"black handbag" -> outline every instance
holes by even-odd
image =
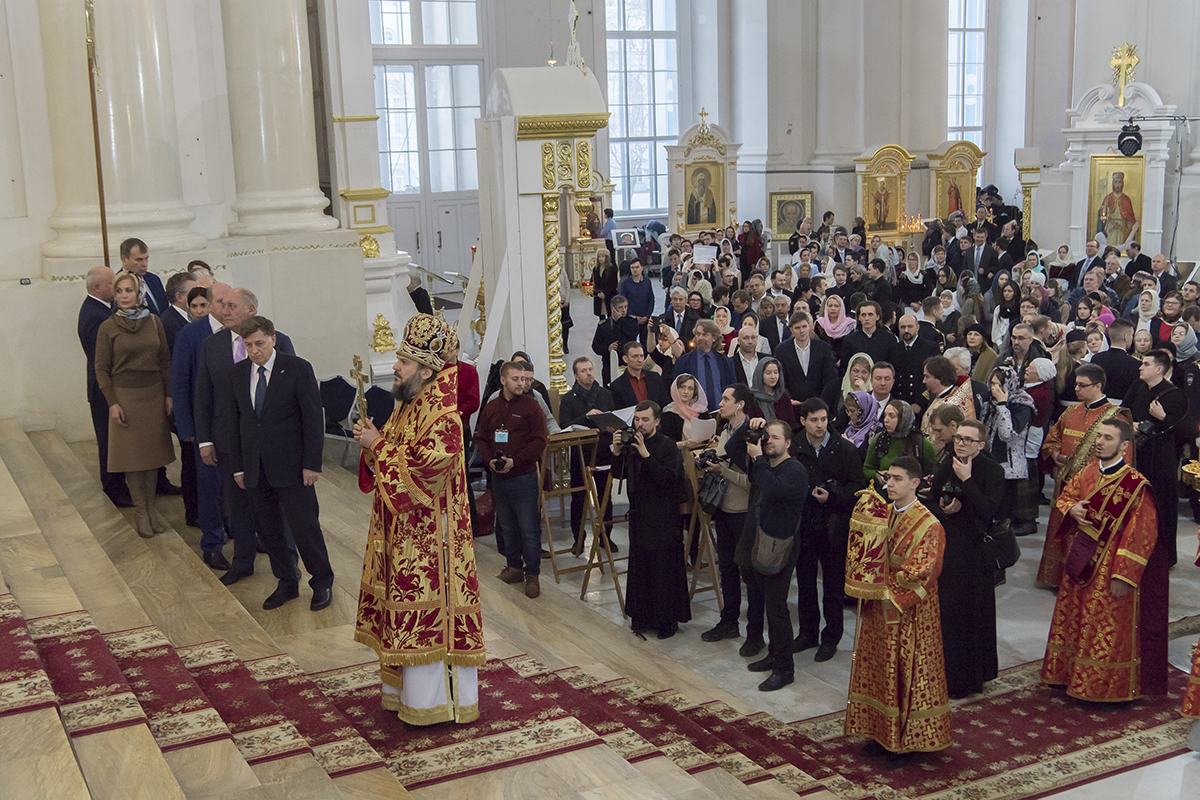
[[[705,472],[699,482],[697,492],[697,500],[703,512],[710,516],[719,509],[728,490],[728,481],[719,474],[712,472]]]
[[[993,571],[1000,571],[1014,566],[1020,558],[1020,546],[1008,519],[1002,519],[993,522],[983,539],[983,549],[986,561]]]

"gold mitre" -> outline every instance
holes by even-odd
[[[410,319],[406,325],[403,338],[396,351],[398,356],[402,356],[413,360],[436,371],[440,371],[443,367],[449,347],[451,331],[445,323],[432,315],[424,314],[417,314]]]

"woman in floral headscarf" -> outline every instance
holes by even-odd
[[[861,450],[877,432],[879,425],[878,401],[870,391],[855,391],[847,395],[844,401],[849,423],[843,435],[849,441]]]

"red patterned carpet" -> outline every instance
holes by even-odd
[[[906,798],[940,797],[953,798],[1038,798],[1185,753],[1189,721],[1179,717],[1179,705],[1188,677],[1175,669],[1170,673],[1170,693],[1163,697],[1147,697],[1124,704],[1093,704],[1069,698],[1061,688],[1045,686],[1039,682],[1040,661],[1003,671],[998,679],[988,684],[986,697],[953,705],[954,744],[943,752],[918,755],[906,768],[889,771],[859,752],[863,739],[842,737],[843,713],[795,722],[790,726],[817,746],[821,761],[866,791],[891,790]]]
[[[15,600],[11,594],[2,594],[0,598],[0,716],[22,713],[57,705],[57,700],[36,648],[30,637],[25,621]]]
[[[28,628],[58,699],[64,727],[72,737],[146,723],[147,718],[119,666],[87,611],[77,611],[30,620]]]
[[[378,664],[373,663],[315,674],[312,679],[384,759],[397,778],[410,789],[604,743],[600,736],[574,717],[548,695],[531,690],[531,685],[499,660],[479,668],[480,719],[467,725],[441,724],[417,731],[406,730],[394,713],[382,709]]]

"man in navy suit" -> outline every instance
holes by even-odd
[[[220,438],[233,444],[228,454],[235,483],[248,494],[264,547],[270,555],[273,569],[293,564],[284,527],[285,515],[297,548],[309,573],[313,596],[310,607],[314,612],[330,605],[334,577],[319,522],[319,506],[314,486],[321,470],[324,431],[318,384],[310,364],[302,358],[275,350],[277,339],[272,321],[260,316],[251,316],[241,324],[239,331],[248,356],[231,369],[232,395],[224,420],[227,427]],[[265,611],[276,608],[298,596],[299,570],[294,567],[275,574],[280,583],[263,604]]]
[[[188,308],[187,296],[191,289],[198,285],[196,278],[192,273],[185,271],[171,275],[166,284],[165,290],[168,301],[168,305],[161,316],[161,320],[170,350],[174,352],[174,341],[180,330],[192,321]]]
[[[120,246],[120,254],[122,265],[121,272],[130,272],[142,279],[142,296],[151,311],[160,316],[167,310],[168,300],[163,283],[159,277],[148,270],[149,252],[145,242],[135,237],[123,241]]]
[[[228,428],[226,422],[233,396],[232,367],[246,358],[245,346],[240,335],[234,333],[242,323],[257,312],[257,298],[249,289],[239,288],[228,291],[222,304],[225,327],[209,336],[199,349],[193,391],[194,433],[201,462],[219,471],[220,477],[216,496],[223,501],[227,529],[235,544],[232,566],[220,580],[227,586],[253,573],[257,546],[255,523],[246,493],[234,482],[231,450],[238,444],[223,434]],[[295,355],[291,340],[277,332],[277,349],[290,355]],[[288,565],[271,564],[276,574],[286,574],[295,569],[294,555]]]
[[[786,388],[794,406],[798,406],[811,397],[820,397],[831,408],[836,407],[840,388],[838,372],[832,349],[828,343],[812,337],[812,321],[808,314],[797,312],[790,317],[791,337],[783,342],[776,348],[775,355],[781,366]]]
[[[196,432],[194,409],[196,379],[200,351],[207,339],[223,328],[226,301],[233,290],[227,284],[214,283],[211,288],[209,315],[187,325],[177,334],[172,355],[172,377],[171,386],[176,430],[182,444],[186,444],[195,464],[197,493],[197,523],[201,531],[201,548],[204,562],[214,569],[229,570],[231,566],[221,551],[226,535],[221,503],[220,474],[216,467],[202,463],[195,452]]]
[[[696,377],[706,396],[709,411],[715,411],[720,401],[723,390],[735,382],[734,368],[731,360],[721,353],[714,351],[715,344],[723,339],[715,321],[704,319],[697,322],[693,331],[693,341],[694,349],[683,354],[676,362],[674,373],[676,376],[687,373]]]
[[[108,473],[107,465],[109,406],[98,386],[94,364],[98,329],[111,315],[114,273],[109,267],[97,266],[87,272],[87,295],[82,304],[78,316],[77,333],[86,357],[86,378],[87,396],[98,447],[100,476],[103,490],[117,507],[132,507],[131,498],[122,473]]]

